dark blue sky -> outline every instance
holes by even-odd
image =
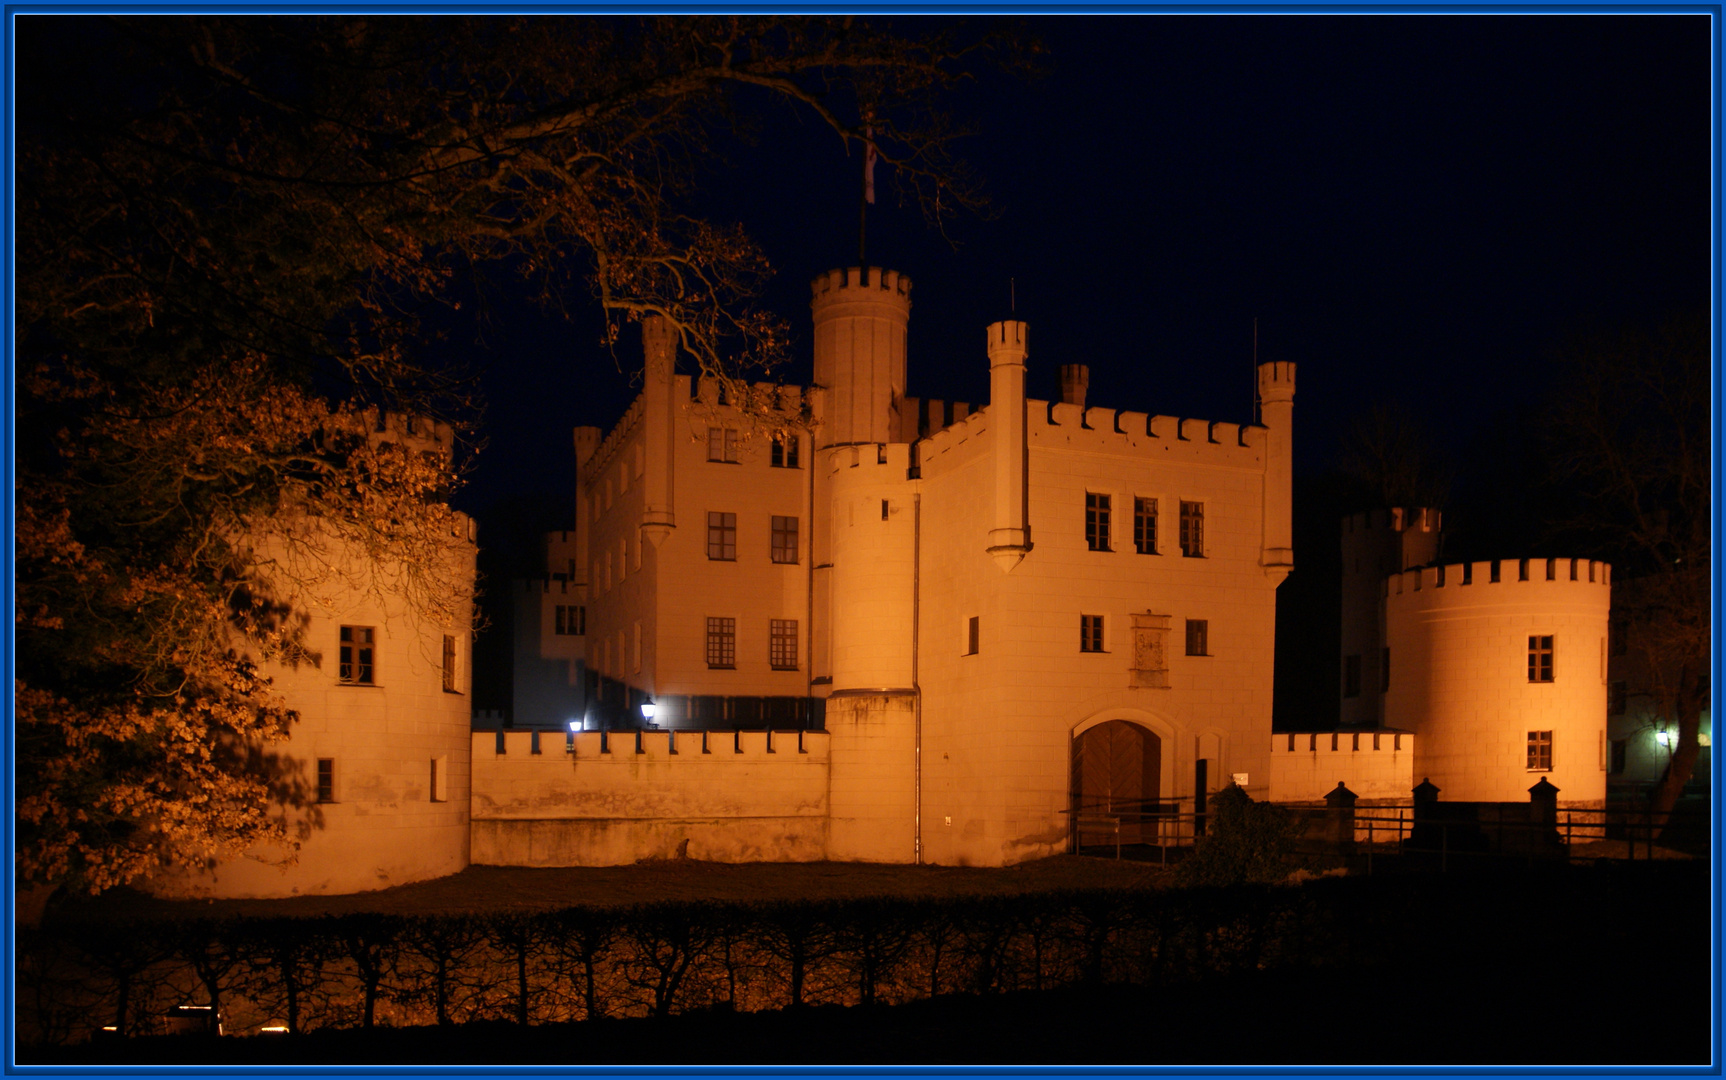
[[[1010,279],[1031,332],[1031,394],[1052,397],[1058,363],[1090,364],[1092,405],[1238,421],[1250,418],[1254,316],[1261,358],[1298,361],[1297,469],[1328,466],[1341,429],[1376,402],[1400,401],[1418,410],[1459,454],[1489,418],[1533,407],[1554,370],[1545,353],[1571,334],[1706,306],[1710,297],[1710,21],[1699,15],[1045,16],[1025,22],[1047,44],[1047,74],[1023,84],[985,77],[955,105],[980,131],[966,155],[986,178],[1000,215],[958,222],[956,251],[895,202],[887,175],[870,223],[869,259],[913,276],[910,393],[982,402],[988,387],[981,328],[1007,313]],[[484,333],[490,444],[461,503],[481,518],[511,496],[560,495],[573,506],[572,425],[611,425],[634,392],[600,344],[598,312],[584,307],[568,322],[505,304]],[[808,380],[808,281],[820,270],[856,259],[856,166],[829,132],[774,105],[766,108],[760,141],[711,168],[698,210],[746,225],[780,271],[767,298],[799,335],[788,382]]]

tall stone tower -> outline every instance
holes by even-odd
[[[817,435],[817,447],[858,443],[884,444],[891,440],[906,387],[907,343],[911,282],[904,274],[876,267],[847,267],[823,273],[813,281],[814,382],[827,392],[821,428]]]
[[[1339,721],[1343,727],[1378,726],[1387,723],[1382,702],[1389,674],[1385,664],[1386,639],[1383,618],[1386,577],[1433,563],[1439,556],[1442,517],[1438,510],[1429,508],[1395,508],[1349,515],[1342,523],[1341,550],[1340,688],[1341,692]]]
[[[1291,362],[1269,362],[1258,366],[1258,391],[1263,423],[1267,430],[1266,463],[1264,490],[1262,563],[1267,573],[1285,576],[1293,567],[1292,514],[1292,415],[1295,387],[1296,365]]]

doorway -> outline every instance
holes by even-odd
[[[1076,841],[1079,846],[1106,842],[1095,830],[1102,827],[1100,819],[1113,818],[1119,821],[1119,841],[1122,845],[1157,843],[1161,768],[1161,741],[1157,733],[1127,720],[1111,720],[1085,730],[1073,740],[1071,787]]]

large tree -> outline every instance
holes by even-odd
[[[1581,544],[1613,563],[1613,613],[1627,631],[1632,693],[1651,701],[1661,726],[1677,734],[1670,762],[1650,802],[1663,824],[1691,777],[1700,752],[1700,714],[1710,707],[1711,455],[1709,323],[1704,315],[1673,320],[1654,329],[1601,333],[1578,338],[1560,353],[1552,408],[1545,422],[1546,447],[1570,514],[1555,524],[1554,535]]]
[[[960,132],[940,108],[943,96],[994,43],[942,25],[913,40],[866,21],[787,18],[535,19],[36,17],[19,22],[17,241],[17,862],[21,881],[110,887],[168,863],[203,866],[284,834],[267,806],[304,797],[274,756],[294,719],[260,664],[307,662],[299,613],[282,599],[323,585],[318,560],[278,557],[311,534],[361,553],[381,572],[367,582],[438,618],[462,608],[431,572],[451,541],[446,499],[464,467],[462,451],[433,454],[375,434],[374,407],[441,419],[471,432],[474,406],[460,372],[421,360],[426,312],[450,301],[452,283],[486,265],[506,267],[555,300],[573,284],[591,291],[616,329],[651,312],[668,317],[704,373],[731,380],[781,357],[784,327],[749,303],[769,264],[739,226],[694,217],[687,208],[715,131],[734,129],[749,109],[778,99],[815,116],[848,143],[871,139],[904,195],[933,220],[979,205],[979,193],[950,147]]]

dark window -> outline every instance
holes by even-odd
[[[708,517],[707,553],[709,560],[735,561],[736,557],[736,517],[735,513],[709,512]]]
[[[1086,538],[1090,551],[1110,551],[1110,496],[1106,494],[1086,493]]]
[[[1357,654],[1352,654],[1344,657],[1343,697],[1348,698],[1359,697],[1361,690],[1361,656]]]
[[[1552,771],[1553,732],[1548,731],[1529,731],[1527,749],[1527,770],[1532,771]]]
[[[1610,741],[1610,762],[1609,771],[1613,774],[1621,774],[1626,771],[1627,757],[1627,739],[1615,739]]]
[[[980,650],[980,617],[973,616],[968,619],[967,636],[967,646],[966,655],[977,655]]]
[[[798,560],[798,531],[799,521],[797,517],[771,516],[771,558],[773,562],[795,564]]]
[[[1081,615],[1081,652],[1088,652],[1099,653],[1103,651],[1103,615]]]
[[[557,635],[580,636],[585,634],[585,607],[577,605],[557,605],[556,610],[556,624],[555,631]]]
[[[346,684],[361,685],[372,685],[376,683],[374,657],[374,631],[372,627],[340,626],[339,681]]]
[[[789,468],[799,468],[799,438],[795,435],[773,437],[770,454],[770,467]]]
[[[429,796],[431,802],[442,802],[447,801],[447,758],[443,757],[430,758]]]
[[[1380,692],[1388,692],[1390,685],[1390,650],[1387,645],[1381,649]]]
[[[332,758],[318,758],[316,764],[316,801],[320,803],[334,803],[334,764]]]
[[[707,617],[707,663],[710,668],[730,669],[735,667],[736,619],[731,617]]]
[[[1204,557],[1204,512],[1202,503],[1181,501],[1180,506],[1180,544],[1183,557]]]
[[[1153,498],[1136,498],[1134,506],[1134,541],[1137,554],[1157,554],[1157,500]]]
[[[1609,655],[1614,656],[1621,656],[1627,654],[1628,630],[1628,621],[1622,617],[1614,617],[1609,622]]]
[[[1528,681],[1532,683],[1550,683],[1554,681],[1553,635],[1531,635],[1528,639]]]
[[[1622,680],[1614,680],[1609,685],[1609,691],[1608,714],[1615,716],[1624,714],[1627,709],[1627,683]]]
[[[796,670],[798,666],[798,624],[797,620],[772,619],[770,623],[770,666],[776,670]]]
[[[1208,656],[1208,620],[1187,619],[1186,624],[1186,655],[1193,656]]]
[[[708,461],[713,462],[735,463],[737,459],[738,432],[734,429],[713,427],[708,428]]]
[[[457,691],[456,680],[456,642],[454,636],[444,635],[442,640],[443,644],[442,661],[442,687],[445,692],[453,692]]]

